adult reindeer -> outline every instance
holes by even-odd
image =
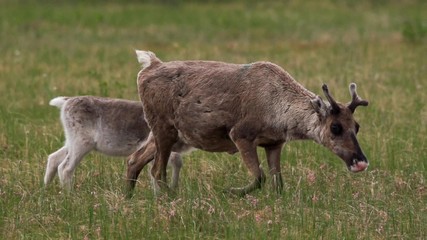
[[[152,52],[136,50],[137,57],[142,66],[137,78],[139,94],[144,108],[146,120],[152,130],[153,138],[157,152],[151,174],[155,180],[155,192],[166,187],[166,167],[171,151],[181,152],[181,146],[189,146],[212,152],[240,152],[242,159],[255,179],[246,187],[229,189],[232,193],[243,195],[261,187],[265,180],[265,175],[260,166],[256,150],[257,146],[265,148],[270,173],[273,178],[273,188],[280,192],[283,186],[280,170],[280,157],[283,144],[292,140],[311,139],[329,149],[343,159],[350,171],[357,172],[365,170],[368,166],[368,161],[361,149],[356,137],[359,127],[353,116],[354,111],[359,105],[367,106],[368,102],[360,98],[356,92],[356,84],[350,84],[351,102],[347,104],[336,103],[326,85],[321,86],[328,102],[324,102],[320,97],[306,89],[292,78],[289,74],[277,65],[267,62],[257,62],[243,65],[209,61],[182,61],[162,62]]]

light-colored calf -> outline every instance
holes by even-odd
[[[143,144],[150,132],[150,130],[145,121],[142,106],[140,102],[120,99],[104,98],[91,96],[77,96],[75,97],[58,97],[51,100],[49,104],[57,107],[61,110],[60,116],[65,134],[66,141],[63,147],[49,155],[44,178],[44,182],[46,185],[51,182],[57,171],[61,184],[65,189],[70,190],[72,186],[72,178],[75,169],[86,154],[93,150],[97,151],[110,156],[129,156]],[[179,173],[182,163],[181,158],[179,154],[173,153],[170,158],[173,169],[173,177],[171,186],[176,187],[178,183]],[[140,171],[134,174],[133,179],[127,179],[134,185]],[[155,152],[155,148],[149,150],[147,154],[154,156]]]

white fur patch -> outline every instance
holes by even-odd
[[[49,103],[49,105],[54,106],[60,108],[62,108],[63,104],[65,103],[68,98],[69,97],[57,97],[52,99],[51,99]]]
[[[141,64],[143,69],[144,69],[150,66],[151,64],[151,57],[154,56],[155,56],[153,52],[147,51],[135,50],[137,57],[138,62]]]

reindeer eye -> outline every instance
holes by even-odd
[[[335,135],[339,135],[341,134],[343,129],[342,130],[342,125],[338,123],[332,123],[330,127],[331,132]]]

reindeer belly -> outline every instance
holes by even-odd
[[[179,136],[183,141],[192,146],[206,151],[215,152],[225,152],[234,153],[238,151],[235,145],[229,136],[229,132],[233,125],[233,114],[220,107],[222,106],[208,101],[195,100],[197,101],[188,101],[182,102],[176,110],[175,121],[175,126],[179,132]],[[203,104],[204,101],[207,104]]]
[[[202,132],[187,131],[183,131],[179,130],[179,137],[186,143],[196,148],[207,151],[212,152],[227,152],[232,154],[238,151],[234,144],[229,138],[223,137],[219,134],[215,135],[211,134],[205,134]]]
[[[108,129],[104,129],[104,131],[99,134],[95,135],[95,140],[96,144],[95,149],[99,152],[112,156],[127,156],[133,153],[138,147],[141,143],[141,139],[135,136],[123,134],[119,131]]]

